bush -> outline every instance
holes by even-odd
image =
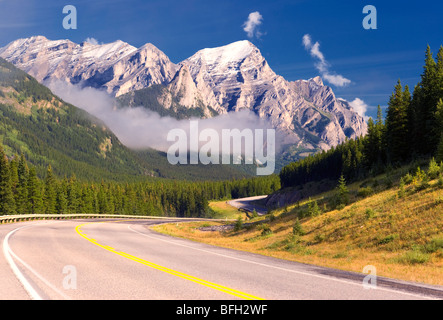
[[[360,197],[366,198],[367,197],[373,194],[373,192],[374,192],[372,187],[368,186],[369,187],[360,188],[358,191],[357,195]]]
[[[440,174],[438,178],[437,185],[438,188],[443,188],[443,174]]]
[[[316,242],[320,243],[324,241],[325,240],[325,236],[321,234],[317,234],[314,239]]]
[[[430,257],[430,255],[426,253],[423,253],[419,251],[415,250],[411,251],[409,251],[400,257],[398,258],[398,262],[405,264],[423,264],[429,261]]]
[[[393,235],[386,236],[386,237],[382,239],[377,242],[378,245],[382,245],[387,244],[393,241],[397,238],[398,238],[398,235],[396,234],[391,234]]]
[[[408,185],[412,183],[413,181],[413,176],[409,173],[408,173],[403,177],[402,178],[402,179],[406,186],[407,185]]]
[[[398,193],[398,196],[400,199],[404,197],[405,193],[405,183],[402,177],[400,180],[400,181]]]
[[[433,253],[438,251],[439,250],[443,250],[443,238],[434,238],[428,243],[423,246],[423,251],[426,253]]]
[[[243,227],[243,220],[241,216],[239,216],[236,221],[234,227],[234,231],[240,231]]]
[[[425,189],[429,187],[429,176],[419,167],[418,167],[415,174],[413,178],[413,183],[415,187],[415,191],[420,191]]]
[[[265,224],[261,224],[259,228],[261,231],[261,235],[264,236],[272,234],[272,231],[270,227],[267,223],[263,223]]]
[[[293,235],[298,235],[303,236],[305,233],[300,222],[298,218],[296,218],[292,231]]]
[[[306,212],[306,216],[312,217],[317,216],[321,214],[321,211],[316,200],[313,201],[311,200],[310,199],[307,205],[308,207]]]
[[[433,157],[430,161],[427,173],[428,177],[432,180],[437,178],[439,176],[440,172],[440,167],[437,163]]]
[[[375,215],[375,213],[373,209],[369,208],[367,210],[366,208],[365,215],[367,219],[369,219],[373,218]]]
[[[346,205],[345,206],[349,204],[349,191],[346,185],[346,182],[344,176],[342,175],[339,180],[338,185],[336,189],[336,206],[342,205]]]

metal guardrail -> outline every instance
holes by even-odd
[[[95,219],[99,218],[110,219],[153,219],[174,220],[197,221],[231,221],[231,219],[219,219],[197,218],[170,217],[158,216],[151,216],[129,215],[120,215],[98,214],[25,214],[23,215],[6,215],[0,216],[0,224],[11,223],[23,221],[40,220],[52,220],[75,219]]]

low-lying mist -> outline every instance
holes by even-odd
[[[106,125],[119,139],[124,145],[132,149],[141,150],[151,148],[166,152],[173,142],[167,141],[168,132],[174,129],[182,129],[189,134],[190,120],[196,120],[198,119],[180,120],[169,117],[162,117],[157,113],[149,110],[143,107],[129,107],[117,108],[117,102],[115,98],[110,96],[107,92],[89,87],[82,88],[78,85],[74,85],[61,81],[52,82],[46,84],[55,94],[65,101],[84,110],[93,116],[103,121]],[[221,130],[226,129],[249,129],[253,130],[260,129],[264,130],[273,128],[269,122],[260,118],[250,110],[244,110],[237,112],[233,112],[206,119],[199,119],[198,124],[199,130],[203,130],[207,128],[214,129],[221,134]],[[275,144],[277,152],[284,138],[284,134],[276,131],[276,139]]]

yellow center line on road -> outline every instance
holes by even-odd
[[[86,234],[82,232],[81,227],[91,224],[100,223],[106,223],[104,222],[92,222],[79,225],[75,228],[76,232],[82,237],[92,243],[106,250],[133,261],[163,272],[170,274],[189,281],[229,294],[243,299],[250,300],[264,300],[264,299],[230,288],[214,283],[177,271],[148,261],[115,249],[109,246],[98,243],[96,239],[89,238]]]

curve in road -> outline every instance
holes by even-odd
[[[0,235],[3,239],[3,254],[0,258],[0,299],[27,299],[31,298],[52,299],[157,299],[169,300],[266,299],[287,300],[310,299],[439,299],[443,298],[442,287],[424,285],[381,278],[377,278],[377,288],[369,290],[363,286],[364,275],[307,265],[203,244],[159,234],[149,229],[152,225],[166,221],[129,220],[93,221],[66,220],[58,221],[25,222],[0,226]],[[23,279],[29,284],[19,284]]]

